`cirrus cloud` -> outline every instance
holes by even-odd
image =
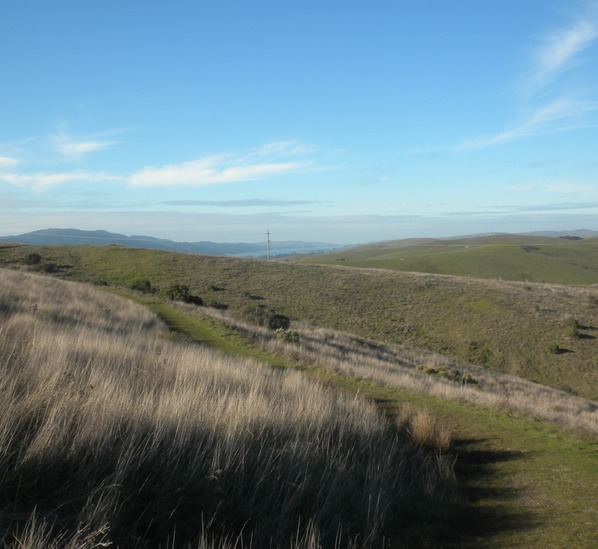
[[[51,173],[31,173],[27,174],[13,173],[8,173],[0,174],[0,180],[16,187],[25,187],[40,191],[54,187],[74,182],[90,182],[113,181],[122,179],[102,172],[96,173],[83,170],[74,171]]]
[[[130,176],[129,183],[134,186],[148,187],[167,186],[192,186],[197,187],[258,180],[301,172],[314,165],[312,161],[285,160],[279,157],[295,156],[312,151],[307,147],[303,147],[294,142],[282,142],[278,144],[270,144],[263,147],[259,150],[259,154],[241,155],[236,156],[230,154],[214,155],[176,164],[171,164],[158,167],[145,167]],[[261,160],[256,160],[257,155]]]

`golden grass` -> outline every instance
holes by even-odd
[[[296,360],[315,365],[342,374],[452,400],[462,400],[488,408],[519,413],[570,429],[582,430],[593,435],[598,434],[598,403],[517,377],[466,363],[456,361],[432,352],[379,342],[333,330],[324,329],[297,323],[292,328],[298,332],[299,340],[296,344],[284,343],[268,330],[240,321],[225,313],[206,309],[200,310],[195,309],[195,314],[215,317],[266,348],[276,353],[288,355]]]
[[[393,546],[399,539],[417,544],[430,542],[449,511],[453,495],[452,459],[446,452],[449,444],[429,447],[435,436],[411,417],[409,429],[425,431],[428,443],[418,445],[404,436],[406,425],[397,428],[361,399],[344,395],[314,382],[295,371],[276,371],[249,360],[233,359],[198,346],[173,342],[161,336],[164,330],[156,316],[126,300],[81,285],[0,270],[0,458],[0,545],[8,547],[241,547]]]

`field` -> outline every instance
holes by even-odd
[[[54,247],[40,248],[21,246],[13,248],[0,248],[0,265],[44,271],[50,269],[57,275],[96,284],[115,284],[130,288],[143,280],[159,293],[176,284],[185,285],[209,307],[226,310],[241,317],[251,317],[261,310],[275,311],[288,316],[295,322],[330,328],[389,343],[436,352],[448,357],[517,376],[598,401],[598,354],[595,347],[598,330],[598,287],[517,282],[340,266],[296,264],[181,254],[116,247]],[[42,258],[38,265],[27,265],[27,257],[34,252]]]
[[[2,331],[4,418],[2,426],[5,470],[19,473],[2,477],[0,508],[7,510],[0,534],[9,547],[45,547],[58,538],[57,546],[88,547],[111,541],[125,546],[204,547],[264,546],[269,539],[272,547],[590,547],[596,538],[598,471],[598,413],[594,331],[598,325],[598,294],[593,286],[522,282],[331,265],[308,265],[177,254],[119,247],[0,247],[0,271]],[[289,315],[292,329],[274,332],[261,324],[275,313]],[[176,284],[205,306],[168,300]],[[56,277],[93,283],[103,292]],[[197,496],[207,504],[198,515]]]

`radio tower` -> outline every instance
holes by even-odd
[[[271,241],[270,240],[270,232],[268,227],[267,232],[267,258],[269,261],[271,257],[270,250],[270,245]]]

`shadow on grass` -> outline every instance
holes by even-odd
[[[458,483],[459,501],[455,508],[445,542],[444,547],[482,547],[496,544],[496,540],[503,534],[527,531],[536,528],[539,524],[537,518],[531,513],[523,511],[513,504],[522,496],[520,489],[508,487],[508,483],[501,482],[497,468],[497,464],[521,459],[525,456],[521,452],[506,450],[496,450],[488,447],[493,441],[486,439],[463,439],[455,441],[455,449],[458,457],[455,469]]]

